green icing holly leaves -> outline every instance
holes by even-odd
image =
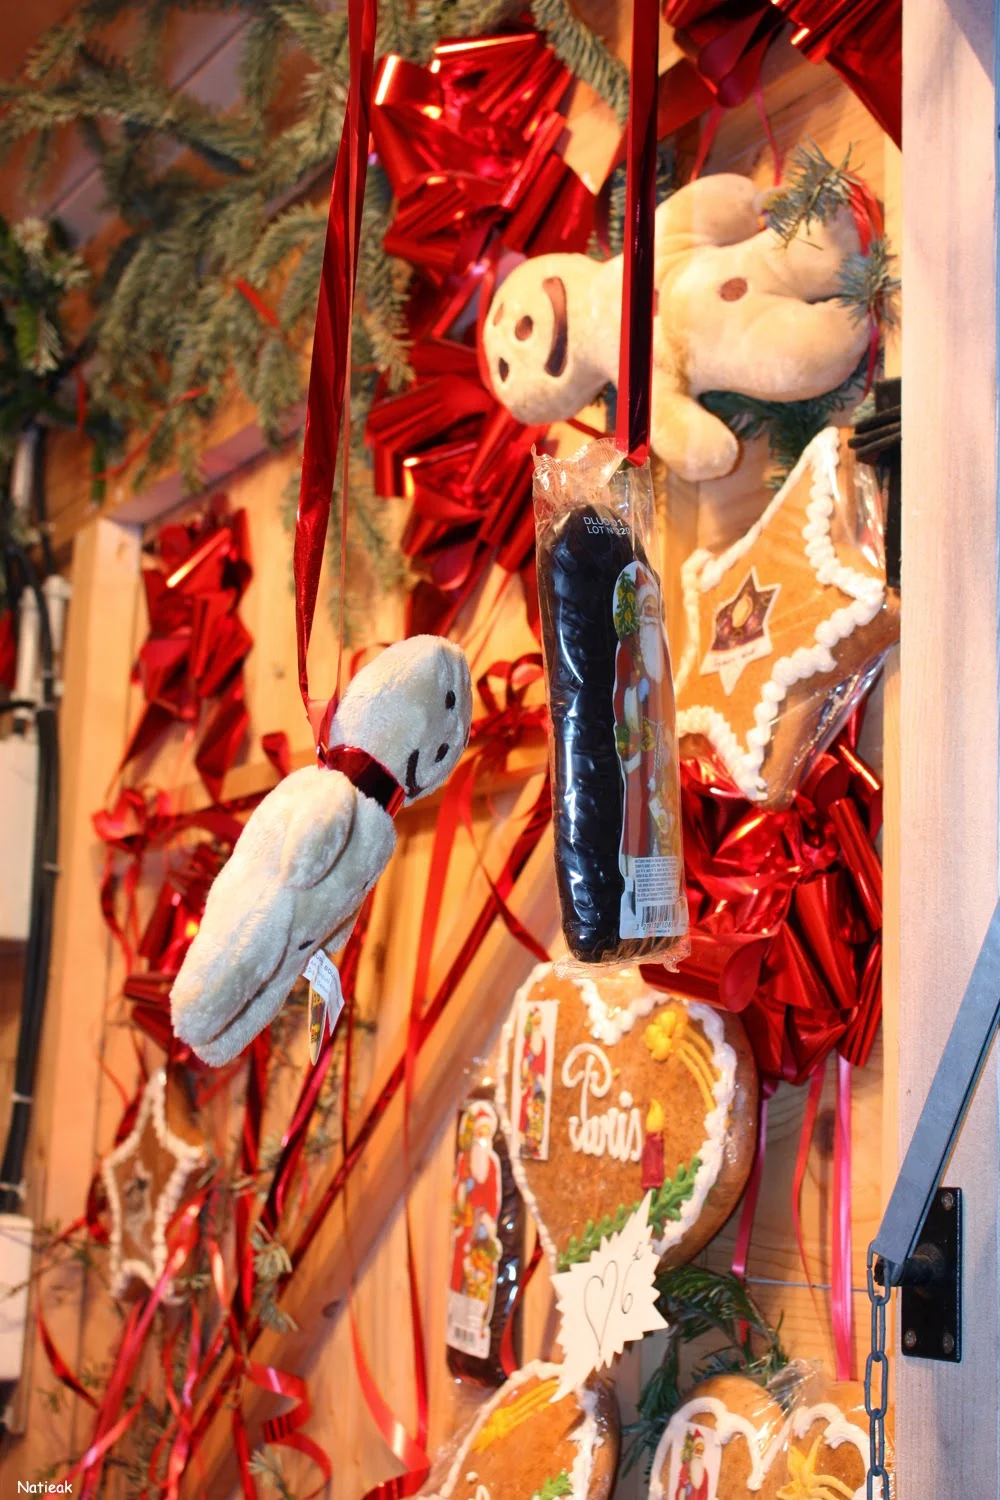
[[[694,1191],[696,1175],[701,1165],[700,1159],[696,1157],[688,1164],[679,1166],[675,1177],[665,1179],[664,1183],[652,1193],[649,1214],[654,1239],[661,1238],[667,1221],[679,1221],[683,1204],[691,1197]],[[641,1199],[629,1206],[619,1205],[614,1215],[608,1215],[599,1221],[589,1220],[580,1236],[572,1236],[557,1258],[557,1271],[565,1271],[573,1264],[587,1260],[600,1246],[602,1239],[621,1231],[627,1220],[640,1206]]]

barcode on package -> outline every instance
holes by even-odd
[[[682,935],[687,929],[686,905],[681,892],[681,860],[672,856],[648,856],[626,859],[625,886],[621,902],[620,936],[626,938]]]

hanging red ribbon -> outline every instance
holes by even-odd
[[[636,464],[646,461],[649,445],[653,344],[653,296],[654,230],[657,142],[657,98],[659,15],[657,0],[636,0],[632,8],[632,34],[629,107],[626,154],[626,204],[622,306],[617,397],[616,447]]]
[[[376,0],[359,0],[347,7],[351,66],[349,90],[331,193],[308,387],[303,456],[293,556],[299,687],[314,730],[328,700],[314,703],[310,698],[307,661],[331,506],[348,375],[350,334],[366,173],[376,22]]]

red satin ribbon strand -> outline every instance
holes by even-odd
[[[44,1321],[40,1305],[35,1305],[36,1325],[47,1357],[57,1379],[76,1395],[96,1409],[97,1403],[94,1397],[73,1373],[58,1349]]]
[[[837,1099],[834,1149],[832,1210],[831,1305],[836,1361],[836,1377],[838,1381],[854,1380],[852,1265],[851,1142],[851,1066],[843,1057],[837,1056]]]
[[[816,1296],[805,1246],[801,1217],[801,1197],[826,1071],[825,1058],[810,1081],[800,1134],[792,1187],[792,1215],[796,1241],[803,1270],[811,1295]]]
[[[732,1267],[733,1275],[745,1280],[753,1227],[762,1179],[766,1154],[769,1093],[766,1089],[762,1089],[759,1102],[757,1145],[751,1174],[746,1187],[733,1254]]]
[[[623,290],[617,409],[616,446],[634,462],[641,463],[648,457],[653,340],[653,269],[657,134],[659,10],[658,0],[634,0],[626,158],[627,172]]]
[[[376,24],[376,0],[357,0],[348,6],[351,71],[349,91],[331,193],[308,388],[301,478],[293,557],[299,685],[306,710],[315,729],[315,711],[309,692],[307,660],[334,484],[348,372],[350,332],[366,172]]]

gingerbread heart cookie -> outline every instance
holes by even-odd
[[[758,520],[720,556],[700,549],[683,564],[682,577],[687,631],[677,674],[677,724],[682,756],[697,755],[706,742],[745,797],[769,806],[787,805],[814,749],[828,741],[855,690],[877,667],[888,647],[899,638],[899,599],[886,590],[880,500],[871,469],[857,462],[848,444],[850,433],[829,427],[810,442],[786,482]]]
[[[862,1384],[855,1382],[844,1382],[830,1386],[821,1399],[799,1407],[792,1415],[788,1449],[785,1455],[786,1474],[777,1494],[777,1500],[865,1500],[870,1453],[868,1424]],[[893,1489],[893,1454],[891,1442],[886,1440],[886,1470],[890,1477],[889,1495],[879,1500],[891,1500]],[[875,1495],[880,1497],[881,1481],[876,1480]]]
[[[610,1385],[596,1380],[554,1401],[560,1378],[560,1366],[535,1361],[515,1373],[483,1407],[460,1446],[441,1487],[432,1493],[436,1500],[553,1500],[564,1495],[572,1500],[608,1500],[615,1477],[619,1442],[619,1419],[616,1399]]]
[[[784,1412],[766,1390],[744,1376],[716,1376],[704,1382],[671,1418],[653,1457],[648,1500],[749,1500],[776,1500],[782,1475],[781,1450],[787,1430]]]
[[[736,1206],[751,1168],[756,1138],[758,1081],[752,1054],[739,1019],[703,1005],[687,1002],[647,987],[637,970],[583,977],[558,975],[550,963],[538,966],[516,995],[501,1038],[497,1103],[517,1183],[538,1225],[540,1237],[555,1270],[589,1258],[603,1237],[621,1228],[649,1190],[653,1247],[667,1265],[687,1262],[714,1236]]]

